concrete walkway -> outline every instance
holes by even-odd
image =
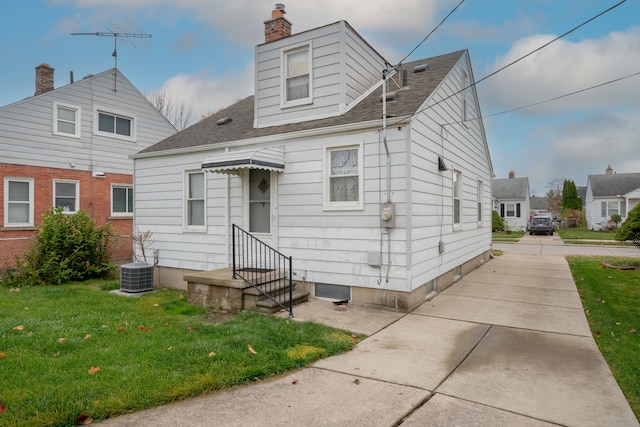
[[[531,236],[520,244],[502,244],[505,254],[492,260],[409,314],[401,314],[355,307],[339,312],[329,301],[313,300],[293,310],[297,320],[311,320],[370,335],[350,352],[316,362],[313,366],[271,381],[261,382],[108,420],[103,426],[218,426],[296,425],[313,426],[349,425],[358,426],[448,426],[639,426],[638,422],[595,344],[567,264],[562,256],[544,254],[550,246],[563,247],[562,242],[550,236]]]

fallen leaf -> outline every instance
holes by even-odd
[[[621,322],[616,322],[616,325],[619,326],[621,325]]]
[[[107,325],[104,325],[103,323],[102,328],[107,328]]]
[[[167,322],[165,323],[164,324],[165,327],[169,326],[169,322]]]
[[[60,354],[60,352],[56,352],[58,353],[55,353],[51,356],[55,358],[59,356]]]
[[[601,333],[601,331],[597,330],[593,332],[595,333],[593,334],[600,335]]]
[[[358,337],[354,334],[352,334],[351,339],[352,343],[358,343]]]
[[[13,330],[18,331],[23,331],[25,329],[24,325],[20,325],[15,327],[14,326]]]
[[[124,326],[120,326],[119,329],[119,331],[124,331],[125,329],[125,327]]]
[[[86,334],[84,337],[85,340],[89,339],[91,336],[91,334]]]
[[[636,331],[636,329],[632,328],[628,331],[631,333],[635,333]]]
[[[170,351],[171,349],[172,351],[172,346],[170,346],[166,349]]]
[[[216,353],[212,351],[212,353],[211,351],[208,355],[209,357],[213,357],[216,356]]]
[[[82,413],[73,421],[75,421],[75,425],[87,425],[92,424],[93,420],[93,419],[87,416],[86,414]]]
[[[191,332],[195,329],[194,328],[190,326],[188,327],[187,328],[187,332]]]
[[[91,367],[88,371],[89,374],[92,375],[100,371],[100,366],[95,366],[97,367],[92,366]]]
[[[293,385],[297,384],[297,380],[294,380],[290,383]]]
[[[180,294],[179,298],[180,300],[184,299],[184,295],[182,294]]]
[[[60,343],[66,342],[68,339],[64,337],[63,338],[59,338],[57,341]]]
[[[4,352],[0,352],[0,359],[4,358],[6,357],[6,353]]]
[[[602,300],[601,303],[604,304],[607,302],[604,300]]]
[[[2,404],[0,404],[0,412],[2,412],[6,411],[7,408],[6,405]]]
[[[148,328],[142,325],[138,325],[138,329],[142,331],[147,331],[148,329]]]
[[[93,418],[89,417],[87,417],[82,423],[82,425],[89,425],[93,423]]]
[[[158,303],[154,303],[153,306],[155,307],[159,307],[159,304]]]
[[[356,378],[353,382],[354,384],[359,385],[360,383],[359,379]]]
[[[125,324],[126,327],[129,327],[130,325],[128,321],[126,321]]]
[[[31,331],[29,331],[28,334],[28,336],[33,336],[33,332]]]
[[[253,354],[258,354],[249,343],[247,346],[247,347],[250,353],[251,352]]]

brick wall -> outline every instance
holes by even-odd
[[[52,209],[54,193],[53,187],[54,180],[73,180],[79,182],[79,209],[85,211],[94,221],[97,226],[101,226],[108,222],[112,228],[117,237],[114,242],[114,252],[112,257],[114,262],[130,262],[132,258],[132,241],[133,221],[131,217],[120,218],[111,216],[111,184],[132,184],[134,178],[130,175],[106,173],[104,178],[93,177],[91,172],[69,169],[61,169],[5,164],[0,164],[0,231],[0,267],[13,263],[15,257],[23,253],[29,240],[34,234],[34,229],[4,227],[4,177],[17,177],[32,178],[34,182],[34,221],[36,225],[42,224],[42,215]]]

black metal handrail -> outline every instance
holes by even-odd
[[[263,295],[288,312],[290,317],[293,317],[293,293],[292,266],[292,257],[284,255],[233,223],[232,227],[233,279],[239,278],[256,289]],[[288,302],[285,297],[288,293]]]

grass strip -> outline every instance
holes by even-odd
[[[354,344],[350,333],[311,322],[299,322],[246,311],[219,325],[206,320],[205,310],[188,305],[185,293],[177,291],[157,291],[138,298],[128,298],[110,294],[102,282],[93,281],[88,283],[13,289],[0,287],[0,407],[0,426],[57,426],[76,425],[78,418],[87,417],[96,421],[273,376],[305,366],[318,359],[349,350]]]
[[[567,258],[574,279],[581,297],[585,313],[596,342],[636,416],[640,419],[640,270],[620,270],[606,268],[601,264],[603,260],[611,261],[615,265],[625,264],[625,258],[585,257],[571,257]],[[631,263],[637,263],[637,258],[627,259]]]

